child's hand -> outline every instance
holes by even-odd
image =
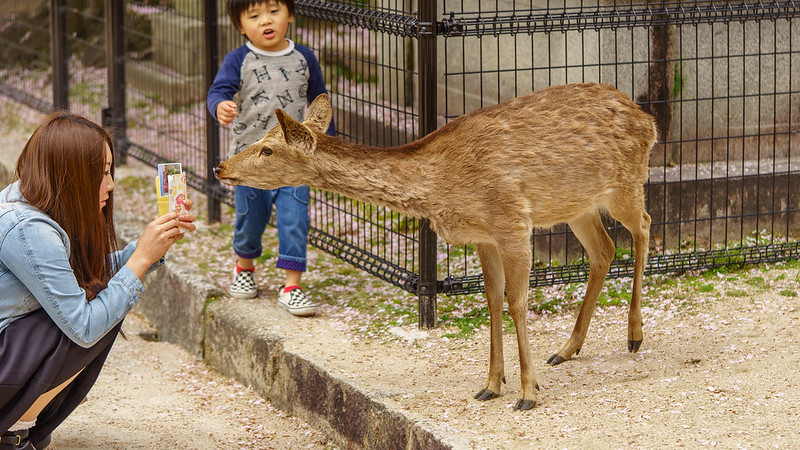
[[[232,122],[237,115],[237,106],[235,102],[231,101],[221,101],[217,106],[216,111],[217,119],[221,125],[226,126]]]

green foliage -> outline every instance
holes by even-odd
[[[633,255],[630,248],[628,247],[617,247],[615,253],[615,259],[632,259]]]
[[[704,292],[705,293],[712,292],[716,289],[715,288],[713,284],[705,284],[700,286],[696,289],[700,292]]]
[[[451,326],[456,328],[457,332],[444,334],[449,338],[459,338],[463,339],[471,337],[477,329],[483,326],[488,326],[490,322],[488,307],[475,308],[460,317],[447,314],[440,317],[440,326]]]
[[[686,85],[686,79],[683,72],[683,66],[678,61],[674,65],[672,97],[675,98],[681,98]]]
[[[769,283],[765,281],[766,280],[762,277],[752,277],[745,281],[746,285],[747,284],[757,288],[765,288],[769,286]]]
[[[628,304],[630,303],[631,293],[625,290],[612,288],[608,288],[599,294],[598,301],[599,306],[618,306]]]

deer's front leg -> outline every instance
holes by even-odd
[[[499,254],[494,246],[487,244],[479,244],[475,246],[481,262],[484,279],[485,292],[487,299],[490,316],[490,359],[488,380],[484,388],[477,392],[473,398],[480,400],[488,400],[498,397],[501,392],[501,382],[505,382],[504,371],[504,362],[502,340],[502,311],[504,287],[504,273]]]
[[[521,376],[522,397],[514,404],[514,410],[527,410],[532,408],[537,404],[539,386],[534,372],[527,326],[528,292],[531,263],[531,247],[529,239],[530,231],[519,240],[501,250],[502,257],[506,278],[506,291],[509,307],[509,312],[514,322],[517,336]]]

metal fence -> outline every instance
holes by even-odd
[[[372,2],[300,0],[290,38],[315,50],[331,95],[338,134],[344,140],[378,146],[400,145],[417,139],[461,114],[549,85],[594,81],[616,85],[656,118],[661,134],[651,157],[651,177],[646,187],[648,208],[653,220],[648,274],[797,258],[800,250],[796,237],[800,228],[800,45],[800,7],[793,1],[751,2],[635,2],[587,0],[446,0],[432,1],[376,0]],[[216,184],[210,170],[224,155],[229,137],[205,112],[204,93],[224,54],[244,42],[224,14],[223,0],[179,1],[49,0],[0,5],[0,92],[43,110],[65,105],[116,130],[121,150],[149,164],[180,160],[188,172],[190,185],[209,195],[209,218],[219,217],[219,202],[232,204],[231,191]],[[436,238],[425,222],[327,192],[312,191],[310,243],[419,296],[421,325],[435,324],[436,295],[480,292],[483,288],[480,267],[473,247],[450,247]],[[565,226],[535,232],[531,286],[586,280],[588,267],[579,243]],[[630,235],[612,220],[606,225],[619,250],[609,277],[631,276]]]

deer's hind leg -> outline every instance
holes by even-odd
[[[590,269],[585,296],[577,319],[569,340],[559,351],[548,359],[547,363],[551,365],[557,365],[578,354],[582,347],[594,312],[595,306],[615,253],[614,244],[603,226],[599,213],[595,210],[567,223],[583,246],[589,257]]]
[[[641,305],[641,292],[644,271],[648,253],[651,218],[645,210],[643,188],[639,188],[634,194],[622,192],[616,194],[614,201],[608,207],[609,214],[621,223],[632,235],[634,246],[634,276],[628,322],[628,350],[633,353],[638,351],[643,339]]]

